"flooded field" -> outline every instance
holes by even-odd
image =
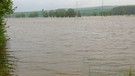
[[[113,17],[104,17],[102,20],[102,17],[93,17],[71,18],[12,18],[8,19],[7,24],[9,27],[7,30],[8,34],[11,39],[8,43],[8,49],[9,54],[17,58],[14,74],[18,76],[122,76],[127,75],[130,67],[131,65],[134,70],[135,66],[135,17],[133,16],[115,16]]]

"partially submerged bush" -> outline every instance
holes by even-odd
[[[6,45],[7,37],[5,34],[6,32],[5,27],[6,23],[4,22],[4,18],[2,17],[4,17],[6,13],[12,13],[13,12],[12,5],[12,1],[10,0],[0,0],[0,48],[2,48]]]

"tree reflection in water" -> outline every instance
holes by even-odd
[[[14,73],[17,60],[16,58],[10,55],[10,52],[5,49],[0,49],[0,76],[14,76]]]

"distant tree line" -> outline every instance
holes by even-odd
[[[79,11],[75,11],[74,9],[67,9],[69,10],[61,9],[57,9],[57,10],[43,11],[43,17],[77,17],[75,16],[80,17],[81,17],[81,15]]]
[[[117,6],[119,7],[104,8],[103,11],[101,7],[97,8],[82,8],[77,10],[77,11],[74,9],[60,9],[54,10],[44,11],[44,10],[36,12],[25,12],[23,13],[24,12],[18,13],[16,13],[13,15],[9,17],[13,17],[19,18],[26,17],[74,17],[78,16],[76,17],[87,16],[99,16],[103,15],[104,16],[119,15],[131,15],[135,14],[135,6]],[[10,16],[5,16],[8,17]]]
[[[39,16],[38,12],[31,12],[28,17],[38,17]]]
[[[114,9],[106,10],[102,11],[102,10],[99,12],[94,12],[88,15],[95,16],[101,16],[101,15],[105,16],[118,15],[134,15],[135,13],[135,6],[121,6],[117,7],[112,8]]]
[[[114,15],[130,15],[135,14],[135,6],[118,6],[120,7],[116,7],[112,9]]]
[[[21,18],[30,17],[38,17],[39,16],[38,12],[32,12],[28,13],[18,12],[19,13],[15,13],[10,16],[11,17]]]
[[[10,16],[10,17],[22,18],[27,17],[77,17],[75,16],[80,17],[81,17],[81,13],[80,12],[73,9],[56,9],[58,10],[53,10],[45,11],[43,10],[39,12],[23,12],[25,13],[21,12],[15,13]],[[9,17],[9,16],[5,16],[8,17]]]

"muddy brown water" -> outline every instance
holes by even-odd
[[[9,18],[7,22],[7,23],[9,27],[7,30],[8,34],[11,39],[8,43],[8,51],[12,51],[9,53],[11,54],[19,60],[17,61],[14,73],[18,76],[119,76],[123,74],[127,74],[128,70],[129,72],[129,67],[135,68],[135,17],[133,16],[114,16],[112,17],[104,17],[102,20],[102,17],[93,17],[71,18]]]

